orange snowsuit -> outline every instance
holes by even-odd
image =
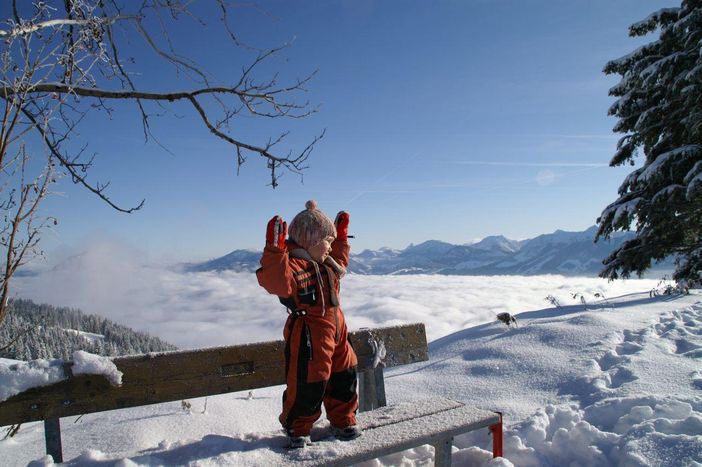
[[[358,406],[356,366],[357,358],[347,338],[347,328],[339,300],[340,276],[335,269],[325,264],[316,263],[301,247],[288,240],[286,250],[269,244],[265,247],[261,260],[261,266],[256,273],[259,284],[270,293],[278,296],[280,300],[288,309],[289,314],[284,330],[287,387],[283,394],[283,408],[279,420],[288,433],[294,436],[308,436],[315,421],[320,417],[322,402],[332,426],[342,428],[356,424],[355,416]],[[331,258],[344,268],[348,265],[350,248],[348,242],[336,239],[332,244]]]

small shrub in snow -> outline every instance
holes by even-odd
[[[587,308],[587,302],[584,295],[583,294],[579,292],[574,292],[576,293],[571,293],[571,295],[574,300],[578,300],[579,298],[580,303]]]
[[[506,312],[501,313],[497,314],[497,320],[503,323],[509,328],[513,323],[516,327],[517,325],[517,321],[515,317],[510,314]]]
[[[689,295],[689,281],[679,281],[674,285],[670,283],[668,278],[665,275],[658,283],[656,287],[649,292],[649,297],[653,298],[662,295],[668,295],[666,296],[681,294]]]
[[[549,302],[550,304],[559,309],[561,308],[561,305],[559,301],[552,295],[547,295],[549,296],[545,297],[545,300]]]
[[[610,303],[602,292],[596,292],[594,295],[595,298],[598,298],[602,300],[607,306],[611,307],[611,303]]]

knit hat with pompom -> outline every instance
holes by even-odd
[[[297,214],[291,222],[288,230],[289,238],[305,249],[308,249],[317,244],[326,237],[331,236],[336,237],[336,230],[333,221],[317,208],[317,204],[314,200],[310,200],[305,203],[306,209]]]

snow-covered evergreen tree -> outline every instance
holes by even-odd
[[[603,261],[605,266],[600,275],[607,278],[629,277],[631,273],[641,274],[657,261],[672,255],[677,257],[674,279],[699,281],[702,268],[702,0],[683,0],[680,7],[662,9],[630,27],[630,36],[644,36],[660,29],[660,37],[629,54],[606,64],[604,73],[622,75],[621,81],[610,90],[610,95],[619,97],[608,112],[620,119],[613,130],[624,134],[609,165],[634,164],[637,157],[642,156],[644,164],[628,175],[620,187],[618,199],[604,209],[598,220],[599,228],[596,239],[609,237],[614,231],[636,229],[636,238],[625,242]]]
[[[44,304],[38,305],[29,300],[16,299],[8,303],[11,311],[0,325],[0,357],[22,360],[60,358],[68,360],[77,349],[100,355],[114,356],[163,351],[176,350],[176,347],[150,335],[138,332],[96,315],[86,315],[79,311],[68,308],[55,307]]]

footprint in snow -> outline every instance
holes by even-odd
[[[626,330],[624,332],[624,342],[632,342],[642,344],[646,339],[652,332],[651,328],[646,328],[641,330],[636,331]]]
[[[616,366],[621,365],[625,363],[629,363],[630,361],[629,357],[619,355],[614,351],[607,351],[604,355],[595,361],[598,365],[602,371],[606,371]]]
[[[627,383],[634,381],[639,378],[629,369],[621,367],[623,368],[618,368],[613,372],[611,374],[611,381],[609,386],[614,389],[618,388]]]
[[[691,355],[695,353],[695,351],[700,350],[702,346],[696,344],[684,339],[679,339],[674,342],[675,346],[674,354],[681,354],[686,356]]]
[[[637,353],[642,351],[644,347],[640,344],[635,342],[624,342],[616,347],[616,353],[620,355],[629,355]]]
[[[692,381],[692,385],[698,389],[702,390],[702,372],[698,371],[695,371],[690,374]]]

